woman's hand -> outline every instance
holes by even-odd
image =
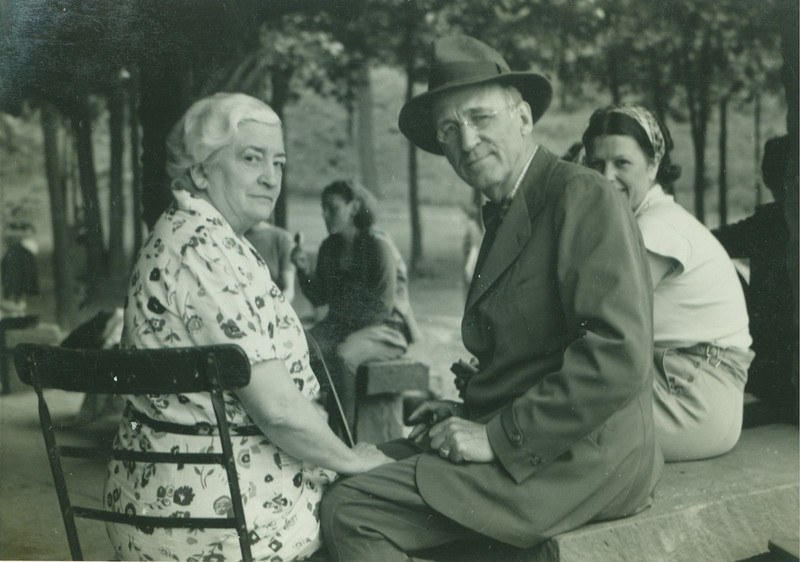
[[[291,261],[302,275],[307,276],[310,268],[308,256],[302,246],[303,234],[299,232],[295,236],[295,245],[292,250],[290,256]]]
[[[410,423],[417,423],[410,433],[408,438],[420,447],[427,450],[430,446],[428,442],[428,432],[437,423],[450,417],[459,415],[463,413],[463,404],[446,400],[437,400],[423,402],[408,418]]]
[[[359,442],[352,450],[356,458],[351,470],[344,470],[340,473],[349,475],[358,474],[365,472],[377,467],[394,461],[395,460],[387,456],[374,445],[366,442]]]

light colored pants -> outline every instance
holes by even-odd
[[[700,344],[687,348],[672,348],[656,347],[654,354],[657,373],[654,383],[654,411],[656,438],[667,462],[694,460],[712,457],[728,452],[737,442],[741,434],[744,388],[747,378],[747,370],[754,356],[753,351],[736,348],[722,348],[707,344]]]

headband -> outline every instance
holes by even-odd
[[[608,107],[608,111],[612,113],[619,113],[627,116],[636,121],[645,132],[653,148],[655,163],[657,167],[659,165],[665,153],[665,140],[661,129],[657,121],[651,112],[641,106],[630,104],[621,104]]]

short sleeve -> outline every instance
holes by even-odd
[[[266,266],[259,262],[248,248],[233,237],[224,237],[220,242],[223,247],[209,243],[202,247],[186,247],[183,258],[175,277],[175,305],[194,344],[201,345],[232,343],[241,346],[252,363],[279,358],[275,339],[275,327],[277,319],[274,301],[280,292],[270,279]]]
[[[676,274],[684,271],[691,258],[692,252],[692,246],[687,236],[664,218],[656,215],[645,214],[637,218],[637,223],[641,232],[645,247],[648,252],[673,260],[677,263]]]

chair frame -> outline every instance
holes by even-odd
[[[228,528],[237,530],[242,558],[245,562],[253,560],[222,392],[239,389],[247,385],[250,379],[250,366],[248,358],[240,347],[233,344],[152,350],[122,349],[105,350],[70,349],[38,344],[19,344],[14,351],[15,364],[21,380],[34,388],[38,397],[39,419],[72,557],[75,561],[83,558],[74,517],[122,524],[168,528]],[[210,394],[223,453],[163,453],[92,447],[59,446],[44,393],[45,389],[58,389],[63,391],[112,394],[163,394],[206,392]],[[224,466],[230,490],[234,516],[213,518],[177,518],[135,515],[71,504],[61,457],[78,458],[102,458],[138,462],[151,462],[175,464],[216,464]]]

